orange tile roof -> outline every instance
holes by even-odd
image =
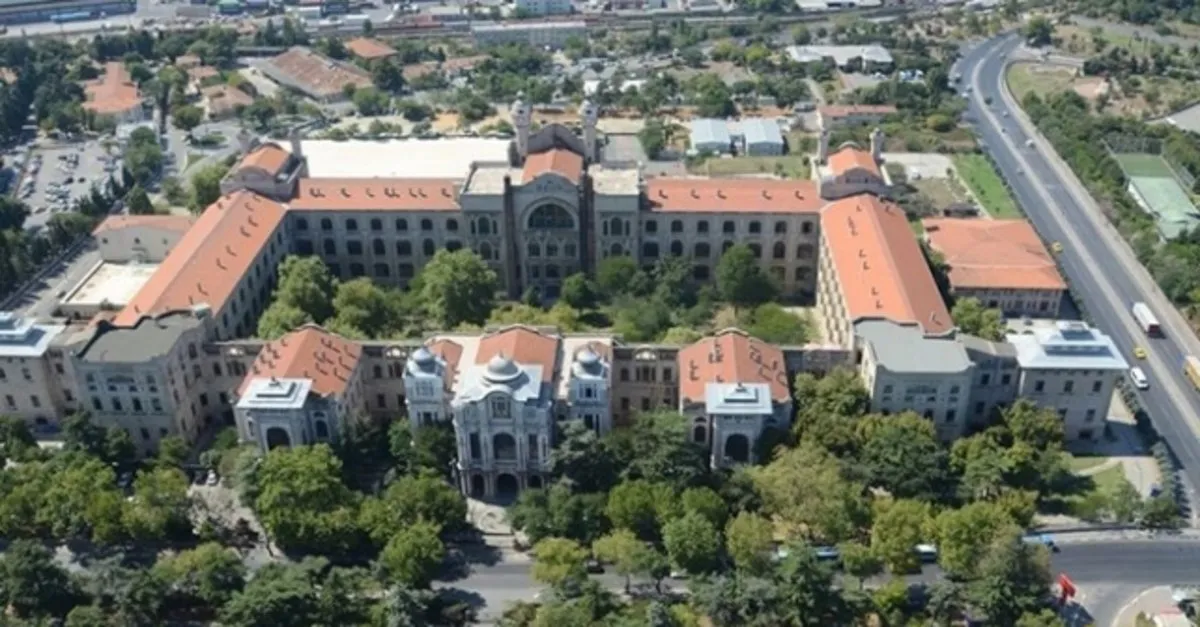
[[[146,227],[157,228],[181,232],[186,232],[196,222],[197,218],[193,216],[167,215],[114,215],[106,218],[95,227],[92,235],[98,235],[102,233],[133,227]]]
[[[216,68],[209,66],[198,66],[187,69],[188,78],[192,81],[198,82],[210,78],[219,76],[219,72]]]
[[[932,248],[942,253],[949,266],[949,280],[954,288],[971,288],[1065,290],[1066,285],[1057,268],[1054,260],[1031,225],[1025,220],[946,219],[924,219],[926,234]]]
[[[840,176],[855,168],[862,169],[878,177],[882,177],[881,170],[869,151],[852,146],[844,146],[828,156],[827,162],[829,169],[834,176]]]
[[[224,196],[206,209],[173,249],[147,282],[114,320],[118,326],[132,326],[143,316],[191,307],[203,303],[208,304],[215,313],[223,307],[264,246],[280,225],[286,212],[283,205],[252,192],[243,190]]]
[[[444,383],[447,389],[450,389],[457,378],[459,367],[459,362],[462,356],[463,351],[463,347],[459,344],[450,340],[437,340],[427,345],[429,351],[441,357],[446,363],[446,375],[444,378]]]
[[[580,181],[584,164],[583,157],[569,150],[563,149],[552,149],[547,151],[530,155],[526,159],[521,180],[526,183],[547,172],[553,172],[576,184]]]
[[[647,196],[652,211],[665,212],[735,213],[817,213],[826,203],[820,196],[816,182],[809,180],[676,178],[650,178],[647,182]]]
[[[518,364],[527,365],[542,365],[542,382],[553,381],[558,351],[558,338],[541,334],[530,328],[522,326],[514,326],[487,335],[480,340],[476,356],[476,364],[487,364],[495,355],[502,355],[511,359]]]
[[[680,397],[686,401],[703,402],[705,398],[705,386],[710,383],[762,383],[770,386],[772,399],[777,402],[787,402],[790,398],[790,389],[782,350],[778,347],[764,342],[738,329],[727,329],[680,350],[678,356],[680,379]]]
[[[819,113],[824,116],[837,118],[858,115],[877,115],[884,116],[894,114],[898,111],[896,107],[891,105],[827,105],[819,108]]]
[[[868,194],[862,194],[833,202],[821,213],[822,231],[843,297],[848,317],[853,321],[875,318],[920,325],[927,334],[941,334],[953,329],[953,323],[939,292],[924,256],[912,233],[902,209]]]
[[[110,62],[105,64],[104,73],[97,79],[85,82],[84,87],[87,99],[83,107],[101,115],[120,114],[141,106],[142,100],[138,89],[121,62]]]
[[[372,87],[372,80],[366,72],[351,64],[335,61],[306,48],[296,46],[270,59],[267,63],[276,71],[307,92],[321,97],[336,96],[342,92],[345,85],[350,84],[358,88]]]
[[[254,98],[240,89],[226,84],[205,87],[201,93],[206,100],[210,115],[222,113],[238,107],[245,107],[253,103]]]
[[[310,379],[312,383],[312,392],[324,397],[337,396],[345,392],[361,357],[361,348],[357,343],[332,333],[314,324],[308,324],[264,345],[238,389],[239,395],[243,393],[253,379],[270,377],[284,379]]]
[[[417,179],[385,178],[363,179],[305,178],[298,181],[298,192],[289,205],[291,210],[314,210],[403,211],[460,211],[455,179]]]
[[[396,54],[396,50],[381,41],[372,38],[360,37],[346,42],[345,47],[354,55],[362,59],[371,60],[389,57]]]
[[[277,144],[268,142],[261,145],[252,150],[243,157],[235,169],[240,170],[244,168],[253,167],[261,169],[269,176],[277,176],[289,162],[290,153]]]

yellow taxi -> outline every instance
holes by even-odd
[[[1063,253],[1063,246],[1060,242],[1056,241],[1051,244],[1051,249],[1053,253],[1058,254]]]
[[[1143,347],[1139,346],[1135,346],[1133,352],[1134,356],[1138,359],[1142,360],[1146,359],[1147,355],[1146,351]]]

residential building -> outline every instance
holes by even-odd
[[[25,420],[36,429],[42,431],[53,428],[67,411],[73,408],[75,400],[67,383],[67,363],[59,344],[66,327],[60,324],[42,324],[10,312],[0,312],[0,413]]]
[[[253,103],[254,99],[251,95],[239,88],[225,84],[202,88],[201,95],[205,112],[209,120],[219,120],[237,116],[241,110]]]
[[[160,263],[196,222],[196,218],[192,216],[164,215],[114,215],[106,218],[93,230],[101,258],[110,263],[134,262],[147,263]]]
[[[115,61],[105,63],[103,72],[99,78],[84,82],[85,101],[83,107],[97,116],[111,118],[119,124],[139,122],[146,117],[142,98],[136,84],[129,75],[123,63]]]
[[[826,105],[818,108],[819,127],[823,129],[830,129],[838,127],[857,126],[876,124],[880,123],[886,116],[897,114],[897,109],[891,105]]]
[[[1110,337],[1080,321],[1058,321],[1053,328],[1037,328],[1027,333],[1011,334],[1005,339],[1014,346],[1021,372],[1017,392],[1018,397],[1029,398],[1041,407],[1055,408],[1062,419],[1068,440],[1092,440],[1102,435],[1116,383],[1130,367]]]
[[[573,4],[568,0],[516,0],[515,5],[516,11],[527,16],[542,16],[565,15],[572,13],[574,11]]]
[[[365,88],[373,85],[370,75],[365,71],[349,63],[333,60],[304,47],[296,46],[270,59],[259,67],[260,71],[273,81],[289,88],[294,89],[319,102],[328,103],[346,100],[347,86],[355,88]]]
[[[931,248],[941,254],[948,267],[948,278],[953,295],[957,298],[977,298],[985,307],[1000,309],[1008,316],[1029,316],[1039,318],[1057,318],[1067,287],[1057,268],[1055,261],[1031,225],[1026,220],[991,220],[946,218],[923,220],[926,238]]]
[[[383,42],[373,38],[365,37],[357,37],[346,42],[345,45],[348,51],[355,57],[368,61],[373,61],[388,58],[397,54],[395,49]]]
[[[801,63],[819,63],[829,60],[842,70],[859,71],[870,73],[879,72],[888,72],[894,68],[894,59],[887,49],[879,45],[809,45],[807,46],[788,46],[787,53],[795,61]]]
[[[695,153],[730,154],[733,148],[733,140],[728,121],[715,119],[696,118],[690,122],[690,142],[691,148]]]
[[[500,23],[476,22],[471,24],[470,29],[477,46],[501,45],[511,43],[526,43],[534,47],[562,48],[570,38],[586,38],[587,28],[583,21],[521,21]]]

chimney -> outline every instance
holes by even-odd
[[[303,158],[300,134],[298,129],[292,129],[289,134],[289,138],[291,146],[291,154],[298,160],[303,159]]]

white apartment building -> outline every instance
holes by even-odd
[[[516,0],[515,7],[517,11],[532,16],[542,16],[565,15],[573,12],[573,4],[568,0]]]

